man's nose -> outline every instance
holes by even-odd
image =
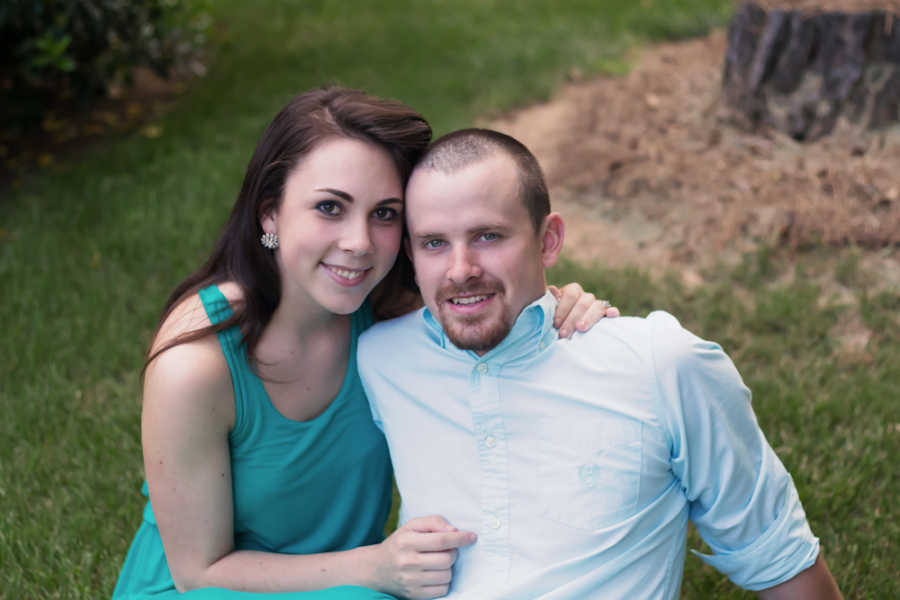
[[[449,280],[457,283],[461,283],[473,278],[479,277],[482,271],[473,253],[469,249],[461,248],[453,252],[450,259],[451,263],[449,267],[447,275]]]

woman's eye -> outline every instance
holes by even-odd
[[[341,208],[339,203],[335,201],[327,200],[329,201],[322,201],[316,204],[316,210],[326,215],[331,216],[337,216],[341,213]]]
[[[480,239],[483,241],[495,241],[499,239],[499,235],[495,233],[491,232],[489,232],[481,234]]]
[[[399,211],[393,208],[387,207],[377,207],[373,213],[376,219],[387,222],[393,221],[399,217]]]
[[[432,239],[427,241],[423,244],[426,249],[436,249],[440,247],[444,242],[441,240],[436,239]]]

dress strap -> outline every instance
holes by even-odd
[[[246,405],[248,396],[248,390],[254,380],[254,376],[247,361],[240,328],[235,326],[217,332],[217,337],[228,365],[232,380],[235,405],[235,426],[231,433],[232,438],[242,434],[248,408]],[[230,318],[234,313],[227,299],[217,285],[213,284],[198,291],[198,295],[212,324],[218,324]]]

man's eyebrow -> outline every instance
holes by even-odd
[[[493,231],[504,233],[508,231],[508,227],[501,224],[494,224],[492,225],[486,225],[473,228],[466,231],[465,234],[469,236],[475,235],[486,232]],[[433,232],[427,232],[423,233],[410,234],[412,238],[421,239],[440,238],[445,236],[445,233]]]
[[[332,194],[348,202],[353,203],[354,199],[352,195],[344,191],[332,188],[318,188],[314,190]],[[402,199],[397,197],[389,197],[378,202],[377,205],[381,205],[397,203],[402,203]]]
[[[467,233],[471,234],[482,233],[488,231],[494,231],[505,232],[510,228],[506,225],[501,223],[495,223],[493,224],[488,224],[474,228],[470,229]]]
[[[443,237],[443,234],[435,232],[425,232],[427,233],[412,234],[410,237],[417,239],[422,239],[422,240],[426,239],[437,238]]]

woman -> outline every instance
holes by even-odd
[[[424,119],[405,105],[377,99],[353,90],[333,88],[310,91],[294,99],[274,118],[255,150],[230,218],[208,262],[176,288],[166,305],[149,353],[144,382],[142,438],[148,502],[113,598],[161,598],[186,593],[187,598],[389,598],[386,593],[423,599],[445,594],[456,547],[475,540],[434,516],[405,525],[383,542],[381,534],[391,501],[391,472],[385,441],[373,424],[356,370],[355,340],[374,318],[400,314],[418,306],[408,261],[400,251],[404,185],[413,165],[429,142],[432,132]],[[579,302],[572,316],[595,321],[605,308],[575,286],[561,303],[561,314]]]

